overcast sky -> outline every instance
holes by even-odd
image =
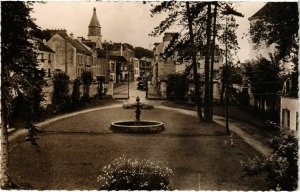
[[[36,19],[36,23],[43,29],[47,29],[62,28],[66,29],[69,34],[73,32],[75,37],[82,36],[87,38],[88,29],[88,25],[91,19],[94,7],[96,8],[99,21],[100,21],[102,33],[102,40],[117,42],[129,43],[136,47],[139,46],[152,49],[155,42],[161,42],[163,37],[150,37],[148,35],[159,23],[164,17],[164,15],[157,15],[151,19],[150,14],[151,5],[147,4],[146,5],[141,2],[74,2],[48,2],[44,4],[38,3],[34,3],[32,17]],[[266,2],[240,2],[237,9],[245,15],[245,17],[236,19],[239,25],[237,32],[240,49],[238,56],[241,61],[242,62],[249,58],[249,46],[247,38],[242,39],[243,34],[246,33],[249,27],[249,23],[248,18],[260,9]]]

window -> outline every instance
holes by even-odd
[[[282,126],[288,128],[290,128],[290,111],[287,109],[282,109]]]
[[[51,77],[51,70],[52,69],[48,68],[48,77]]]
[[[51,63],[51,54],[49,52],[48,57],[48,62]]]

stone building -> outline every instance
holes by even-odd
[[[126,81],[127,83],[128,79],[128,77],[131,82],[134,78],[134,65],[133,67],[134,59],[134,49],[132,45],[125,43],[114,43],[107,51],[110,58],[111,59],[115,62],[115,66],[116,72],[115,70],[116,79],[115,83],[120,83]]]
[[[166,82],[168,75],[176,73],[175,68],[175,61],[173,58],[169,58],[165,60],[161,57],[161,55],[169,44],[173,37],[174,33],[165,33],[163,39],[163,41],[159,43],[155,43],[154,46],[155,46],[153,50],[154,52],[154,60],[152,68],[152,75],[153,73],[152,79],[152,83],[156,89],[160,93],[161,97],[165,98],[167,97],[166,86]]]
[[[76,39],[68,35],[66,30],[50,30],[53,35],[47,42],[47,45],[56,52],[54,57],[54,61],[56,65],[55,70],[62,71],[69,75],[70,79],[73,80],[80,77],[83,70],[91,70],[92,60],[92,54],[86,46],[85,46]]]
[[[139,65],[140,63],[139,64],[139,59],[135,58],[134,58],[133,62],[134,70],[134,80],[137,81],[137,80],[140,75]]]
[[[50,47],[46,45],[46,41],[43,41],[39,39],[37,39],[35,40],[38,50],[37,49],[38,57],[37,55],[38,66],[39,68],[44,70],[46,74],[46,78],[50,78],[55,71],[56,67],[56,66],[54,62],[54,57],[55,53]]]
[[[139,64],[139,76],[141,77],[145,77],[149,79],[150,81],[152,77],[152,67],[153,59],[144,57],[140,59]]]

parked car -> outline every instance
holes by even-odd
[[[139,77],[138,80],[138,84],[137,89],[139,90],[143,90],[143,91],[147,90],[147,79],[143,78],[144,77]]]

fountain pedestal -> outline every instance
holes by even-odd
[[[139,97],[137,97],[136,100],[137,102],[135,106],[136,108],[135,112],[136,114],[136,120],[134,121],[120,121],[111,123],[111,128],[113,131],[131,133],[154,133],[161,132],[164,128],[164,124],[161,122],[156,121],[140,120],[141,112],[141,106],[139,101],[140,101]]]

